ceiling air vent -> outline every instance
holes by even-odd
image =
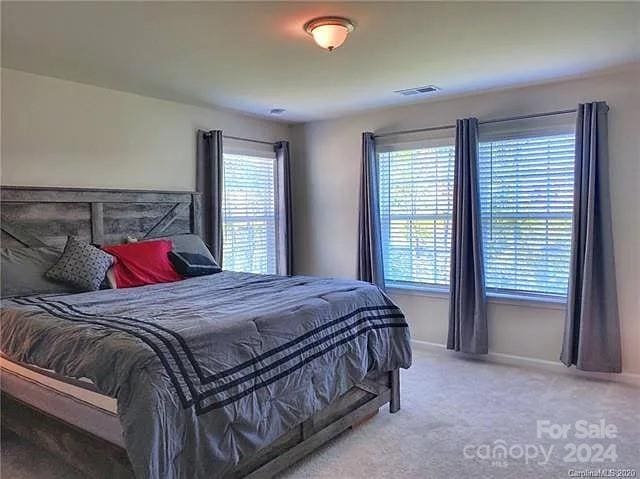
[[[423,86],[414,88],[399,90],[393,92],[406,96],[421,95],[435,93],[441,89],[433,85],[427,85]]]

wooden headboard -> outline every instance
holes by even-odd
[[[0,191],[0,211],[3,248],[22,244],[30,247],[45,246],[64,246],[67,235],[74,235],[96,244],[121,243],[128,235],[141,239],[185,233],[201,234],[200,193],[187,192],[97,189],[43,187],[1,186]]]

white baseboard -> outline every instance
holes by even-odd
[[[472,356],[461,353],[466,357],[472,357],[475,359],[506,365],[521,367],[541,369],[557,373],[586,378],[618,382],[640,387],[640,374],[626,373],[602,373],[582,371],[574,368],[568,368],[560,362],[556,362],[542,359],[525,357],[493,352],[483,355]],[[450,354],[460,354],[458,353],[448,352],[444,344],[435,343],[411,339],[412,347],[418,350],[433,351]]]

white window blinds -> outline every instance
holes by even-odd
[[[276,235],[277,214],[276,197],[276,159],[272,158],[224,153],[223,189],[223,256],[224,268],[228,270],[267,274],[276,273],[277,256]]]
[[[378,153],[380,186],[379,193],[385,279],[386,283],[418,283],[437,286],[447,286],[449,282],[452,198],[454,165],[454,145],[447,145]]]
[[[550,135],[481,142],[479,150],[479,168],[486,289],[501,292],[532,293],[554,295],[562,295],[566,293],[571,242],[571,229],[573,196],[574,134],[555,134]]]

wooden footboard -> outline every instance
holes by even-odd
[[[264,479],[272,477],[298,461],[334,437],[375,413],[382,406],[389,402],[391,414],[400,409],[399,370],[386,373],[369,376],[330,405],[282,436],[276,441],[242,461],[228,476],[233,478],[246,477],[253,479]],[[125,450],[115,445],[32,407],[4,393],[2,397],[2,427],[11,430],[21,437],[56,455],[81,471],[96,479],[133,478],[133,473]]]

